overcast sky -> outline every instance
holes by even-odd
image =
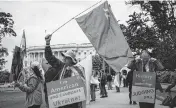
[[[98,1],[52,1],[54,2],[48,1],[43,2],[40,0],[38,2],[30,1],[0,1],[0,11],[11,13],[13,17],[14,23],[15,21],[14,28],[15,32],[17,33],[17,37],[7,37],[3,39],[3,46],[8,48],[10,54],[7,58],[8,62],[6,65],[6,69],[10,69],[12,60],[12,54],[11,52],[15,45],[20,45],[22,34],[23,29],[25,29],[25,31],[27,42],[27,46],[35,46],[44,45],[45,43],[44,36],[45,38],[45,30],[49,33],[50,33],[56,29],[61,25],[84,10],[96,3]],[[55,44],[80,43],[89,43],[89,41],[82,31],[78,25],[75,20],[73,20],[70,22],[55,33],[52,38],[51,43],[51,44]],[[120,20],[122,24],[123,23],[128,20],[128,15],[132,13],[137,7],[133,7],[125,5],[125,1],[121,0],[122,1],[108,1],[117,20]]]

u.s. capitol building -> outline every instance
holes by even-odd
[[[70,44],[63,44],[51,45],[51,47],[53,54],[56,57],[60,59],[62,59],[62,57],[60,53],[61,52],[66,52],[67,50],[71,50],[75,52],[77,61],[79,62],[85,58],[87,57],[85,56],[91,55],[95,55],[96,53],[96,52],[94,48],[91,43],[87,43],[77,44],[74,43]],[[40,63],[42,62],[42,58],[45,58],[44,53],[45,55],[45,46],[32,46],[27,48],[27,55],[25,59],[24,60],[24,64],[25,66],[29,66],[31,62],[36,61],[40,62]]]

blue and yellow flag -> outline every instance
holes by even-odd
[[[76,18],[76,20],[78,24],[90,41],[96,50],[103,58],[112,68],[114,71],[119,72],[121,68],[127,64],[128,59],[132,57],[133,57],[132,53],[126,40],[121,30],[119,25],[112,12],[110,6],[107,1],[105,2],[88,13],[80,17]]]

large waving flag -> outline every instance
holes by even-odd
[[[119,72],[122,67],[128,62],[129,58],[133,57],[132,53],[126,40],[121,30],[119,25],[114,16],[107,1],[102,4],[88,13],[80,17],[76,18],[76,20],[78,24],[90,41],[96,50],[103,58],[114,70],[114,71]]]

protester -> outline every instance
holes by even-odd
[[[102,95],[100,98],[108,97],[107,92],[105,86],[107,82],[107,79],[106,74],[103,70],[100,82],[101,85]]]
[[[129,71],[127,75],[127,82],[129,86],[129,96],[130,102],[128,103],[132,104],[132,87],[133,75],[133,71]],[[133,101],[134,106],[136,103],[137,105],[136,101]]]
[[[151,58],[148,52],[149,51],[143,50],[140,56],[140,58],[136,58],[138,59],[133,60],[129,63],[127,67],[133,71],[148,72],[156,72],[156,70],[162,70],[164,67],[163,66],[157,59]],[[139,104],[140,108],[153,108],[155,107],[155,103],[153,104],[154,103],[139,102]],[[158,79],[156,80],[156,84],[155,88],[158,89],[162,92],[162,88],[158,80]]]
[[[55,57],[52,52],[50,45],[51,37],[51,35],[47,35],[45,38],[46,43],[45,52],[45,58],[51,66],[52,67],[49,72],[45,74],[46,79],[48,82],[58,80],[62,80],[60,79],[71,77],[77,75],[79,75],[82,79],[84,82],[85,84],[85,75],[83,67],[79,66],[81,65],[76,65],[77,63],[74,52],[71,50],[69,50],[65,53],[61,53],[61,54],[64,58],[63,62]],[[75,104],[66,105],[58,108],[80,108],[84,107],[83,102],[77,102],[79,103],[73,103]]]
[[[25,106],[28,108],[40,108],[40,107],[42,103],[42,99],[43,87],[43,80],[41,72],[39,69],[39,63],[37,62],[33,62],[31,66],[30,72],[27,73],[29,74],[27,79],[26,80],[26,84],[20,84],[19,82],[15,83],[15,87],[18,87],[21,91],[26,92],[26,99]]]
[[[128,84],[126,80],[127,74],[127,70],[122,70],[123,85],[124,87],[128,87]]]
[[[117,72],[114,79],[114,83],[116,90],[116,92],[120,92],[121,80],[121,76],[122,78],[121,73],[122,72]]]
[[[90,82],[91,96],[91,101],[95,101],[96,97],[95,90],[96,87],[99,83],[98,79],[96,78],[97,76],[95,71],[93,71]]]
[[[109,73],[107,76],[107,80],[108,90],[112,90],[112,75]]]
[[[102,72],[102,71],[99,72],[98,81],[101,82]],[[100,95],[101,97],[102,95],[102,90],[101,83],[99,83]]]

